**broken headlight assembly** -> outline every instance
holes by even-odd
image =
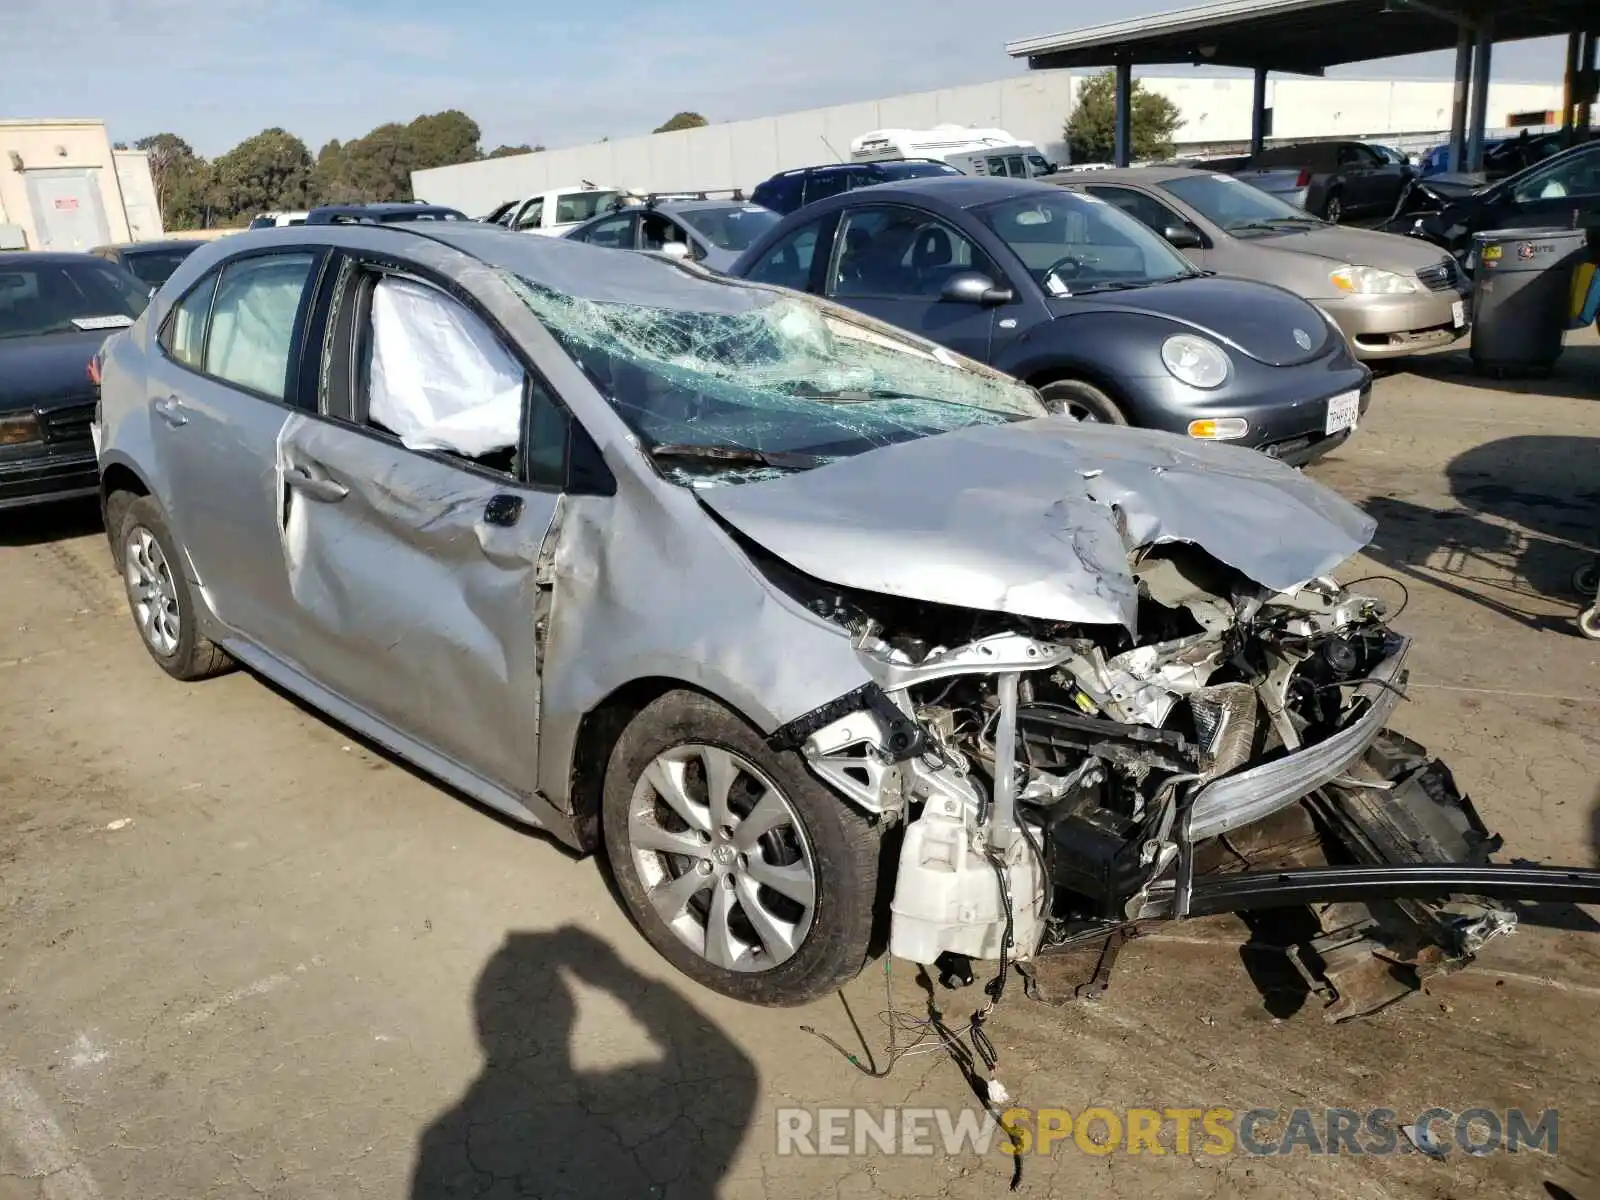
[[[1141,922],[1316,902],[1321,892],[1342,901],[1341,955],[1313,956],[1338,1017],[1370,1011],[1408,992],[1424,973],[1468,962],[1484,940],[1515,927],[1515,914],[1490,896],[1600,896],[1600,873],[1495,867],[1488,857],[1499,845],[1439,764],[1386,728],[1404,695],[1408,641],[1388,628],[1385,604],[1321,578],[1289,593],[1271,593],[1191,547],[1167,547],[1138,562],[1141,636],[865,596],[835,594],[816,610],[851,627],[859,657],[873,678],[872,697],[817,716],[799,743],[813,770],[853,802],[903,824],[891,915],[891,953],[952,975],[951,959],[1031,960],[1099,938],[1124,937]],[[1364,965],[1375,955],[1404,969],[1374,973]]]

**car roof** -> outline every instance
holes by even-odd
[[[1030,180],[957,174],[894,181],[853,190],[829,199],[835,201],[864,197],[871,201],[899,196],[919,202],[932,201],[955,208],[964,209],[1022,194],[1059,194],[1060,189],[1050,184]]]
[[[396,202],[378,202],[366,204],[351,204],[319,206],[309,212],[327,214],[385,214],[403,212],[422,212],[457,211],[446,206],[418,203]]]
[[[1200,167],[1176,166],[1144,166],[1142,167],[1114,168],[1083,172],[1061,171],[1045,178],[1043,182],[1056,186],[1067,186],[1073,184],[1115,183],[1156,185],[1169,180],[1224,173]]]
[[[90,253],[84,252],[50,251],[15,251],[11,252],[0,252],[0,269],[15,269],[29,266],[83,263],[94,263],[104,267],[104,260]]]
[[[152,252],[180,248],[197,248],[208,243],[203,239],[189,239],[174,238],[105,245],[94,250],[112,250],[124,253],[133,253]]]
[[[771,289],[728,279],[651,254],[622,253],[561,237],[538,237],[479,222],[420,222],[410,223],[308,225],[289,229],[241,231],[186,259],[180,270],[186,278],[197,278],[226,260],[263,249],[325,245],[388,250],[423,263],[437,262],[439,245],[460,251],[485,265],[531,280],[571,298],[718,313],[747,311],[771,302]]]

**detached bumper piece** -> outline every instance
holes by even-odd
[[[1277,871],[1251,871],[1199,880],[1191,887],[1190,916],[1199,916],[1310,904],[1389,899],[1445,899],[1461,894],[1516,900],[1600,903],[1600,870],[1554,867],[1411,863],[1380,866],[1326,866]],[[1151,919],[1172,916],[1173,890],[1169,883],[1152,888],[1139,919]]]
[[[1415,743],[1387,731],[1351,757],[1331,739],[1313,749],[1327,751],[1313,773],[1325,778],[1298,803],[1273,809],[1247,826],[1228,819],[1229,837],[1187,847],[1192,874],[1179,865],[1131,897],[1126,920],[1086,923],[1055,949],[1088,948],[1147,922],[1232,913],[1244,914],[1257,952],[1279,952],[1307,990],[1322,995],[1326,1020],[1337,1021],[1373,1013],[1417,990],[1428,977],[1465,967],[1489,939],[1515,931],[1519,902],[1600,904],[1600,869],[1492,863],[1502,840],[1489,832],[1448,771]],[[1299,755],[1271,764],[1285,770]],[[1364,715],[1376,720],[1382,704]],[[1324,775],[1338,761],[1339,774]],[[1247,778],[1249,771],[1218,782]]]

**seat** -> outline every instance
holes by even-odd
[[[912,266],[920,291],[926,294],[937,293],[948,279],[956,272],[952,242],[947,232],[939,226],[929,226],[918,232],[913,248]]]

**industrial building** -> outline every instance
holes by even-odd
[[[81,250],[109,243],[162,237],[160,211],[146,153],[115,149],[102,120],[0,120],[0,249]]]
[[[751,186],[779,170],[846,159],[852,138],[881,128],[927,128],[944,123],[1001,128],[1040,147],[1053,161],[1067,162],[1062,130],[1089,72],[1040,71],[992,82],[733,122],[415,172],[412,185],[417,198],[479,214],[508,199],[586,180],[644,191]],[[1453,82],[1275,77],[1265,84],[1273,141],[1339,136],[1378,139],[1411,145],[1434,144],[1448,139],[1454,100]],[[1248,76],[1190,73],[1142,78],[1144,86],[1173,100],[1184,120],[1176,135],[1180,153],[1226,151],[1248,144],[1252,133],[1254,80]],[[1513,116],[1556,114],[1563,104],[1560,84],[1490,83],[1486,103],[1490,126],[1510,126]]]

